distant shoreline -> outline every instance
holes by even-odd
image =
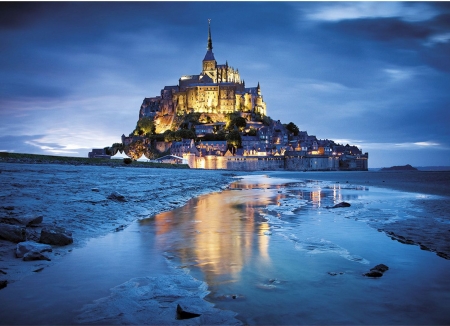
[[[186,169],[190,169],[187,164],[172,164],[162,163],[144,162],[134,161],[130,164],[125,164],[123,159],[112,159],[92,158],[56,156],[33,154],[14,153],[4,152],[0,152],[0,162],[6,163],[39,164],[52,164],[75,165],[101,166],[122,167],[152,168]]]

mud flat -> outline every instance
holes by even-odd
[[[179,170],[169,169],[132,169],[125,167],[81,166],[54,164],[28,164],[0,163],[0,200],[0,225],[7,227],[19,227],[26,231],[25,239],[38,243],[43,229],[63,229],[72,235],[74,244],[54,246],[52,252],[43,253],[51,260],[38,260],[25,262],[21,259],[16,258],[15,251],[18,241],[12,242],[0,238],[0,279],[12,283],[31,273],[43,270],[74,249],[83,245],[90,239],[114,232],[120,232],[135,220],[144,218],[182,206],[191,198],[207,193],[223,190],[233,179],[233,174],[217,171]],[[40,218],[43,222],[25,225],[19,221],[24,218]]]

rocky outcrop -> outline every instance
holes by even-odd
[[[399,166],[385,167],[381,169],[379,170],[381,171],[418,171],[418,169],[413,167],[409,164],[403,166]]]
[[[24,227],[20,226],[1,223],[0,226],[0,239],[2,239],[16,243],[22,242],[26,240],[26,230]]]
[[[41,233],[39,241],[41,243],[59,246],[64,246],[73,243],[72,233],[67,231],[63,228],[58,227],[55,227],[51,228],[42,228]]]

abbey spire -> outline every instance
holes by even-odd
[[[208,38],[207,49],[208,51],[212,51],[212,41],[211,34],[210,23],[211,19],[208,19]]]
[[[204,62],[207,61],[214,61],[214,66],[215,64],[215,60],[214,55],[212,51],[213,46],[212,45],[211,31],[210,24],[211,19],[208,19],[208,36],[207,47],[207,51],[205,56],[203,60]]]

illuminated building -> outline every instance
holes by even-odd
[[[259,83],[256,87],[246,88],[245,83],[241,78],[238,70],[228,65],[228,61],[224,64],[217,64],[213,51],[210,23],[208,26],[208,32],[207,51],[202,62],[202,70],[200,74],[196,75],[183,75],[179,80],[178,85],[172,86],[166,86],[161,91],[161,95],[150,98],[145,98],[141,107],[139,118],[146,117],[156,118],[166,116],[175,116],[193,112],[197,113],[222,114],[237,112],[252,113],[256,113],[262,116],[266,116],[266,105],[261,94],[261,89]],[[162,125],[168,126],[170,121],[164,124],[157,124],[157,132],[163,132],[164,127]]]

